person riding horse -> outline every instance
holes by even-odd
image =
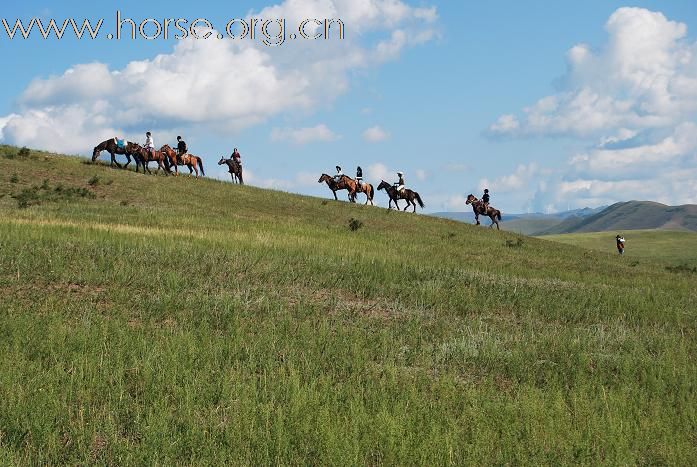
[[[405,185],[404,176],[403,172],[399,171],[397,174],[399,178],[398,182],[394,183],[395,189],[396,187],[397,191],[401,197],[405,197]]]
[[[150,153],[153,158],[154,158],[155,154],[155,146],[154,141],[152,135],[150,131],[149,131],[147,132],[146,133],[146,140],[144,145],[144,149]]]
[[[238,150],[238,148],[234,148],[234,150],[231,156],[231,159],[235,162],[241,167],[242,163],[241,160],[241,156]]]
[[[357,187],[356,192],[362,192],[363,173],[362,168],[358,165],[356,172],[356,177]]]
[[[184,160],[184,156],[187,154],[188,150],[186,143],[182,138],[181,136],[177,136],[177,141],[178,141],[177,145],[178,157],[183,164]]]
[[[482,197],[482,201],[483,205],[482,210],[484,211],[481,213],[486,213],[488,209],[490,201],[489,189],[484,189],[484,193]]]
[[[334,177],[335,184],[336,183],[338,183],[341,179],[343,177],[343,173],[341,167],[337,165],[336,168],[337,173],[336,174]]]

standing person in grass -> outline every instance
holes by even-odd
[[[618,251],[619,255],[623,255],[625,246],[625,240],[622,235],[617,235],[616,238],[616,244]]]

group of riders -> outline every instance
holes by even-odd
[[[186,164],[186,157],[188,153],[188,148],[186,143],[181,136],[177,136],[177,157],[181,164]],[[144,146],[143,146],[145,150],[154,155],[156,148],[152,134],[149,130],[146,134],[146,138]],[[241,167],[242,166],[241,155],[236,147],[230,157],[234,161]]]
[[[405,195],[405,184],[404,173],[400,171],[396,172],[398,180],[392,184],[401,197]],[[489,189],[485,189],[481,200],[480,209],[482,214],[485,214],[488,210],[490,203],[490,196]],[[358,191],[363,184],[363,173],[362,169],[359,165],[356,170],[356,174],[355,179],[357,183],[357,189]],[[341,167],[337,165],[336,168],[336,174],[334,178],[335,183],[338,183],[344,175]]]
[[[404,175],[402,171],[397,171],[398,181],[393,184],[400,196],[404,196],[405,192],[405,188]],[[360,188],[363,184],[363,173],[362,169],[359,165],[356,170],[356,175],[355,179],[357,183],[357,190],[360,191]],[[334,176],[334,180],[337,184],[344,175],[341,167],[337,165],[336,168],[336,175]]]

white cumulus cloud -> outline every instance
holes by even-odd
[[[316,142],[329,142],[337,140],[340,137],[324,124],[320,124],[316,126],[296,129],[286,128],[276,128],[272,130],[271,135],[272,141],[289,142],[300,145]]]
[[[205,127],[206,131],[231,132],[262,123],[275,116],[288,112],[311,112],[327,105],[348,89],[352,70],[375,67],[399,55],[403,49],[438,36],[437,12],[434,7],[413,7],[400,0],[287,0],[251,13],[254,18],[287,18],[287,24],[299,24],[303,18],[340,18],[351,31],[344,40],[296,41],[277,47],[267,47],[253,40],[201,40],[189,39],[178,41],[171,52],[147,59],[130,62],[121,69],[114,69],[103,63],[75,64],[59,75],[35,78],[17,99],[17,107],[12,114],[0,118],[3,142],[71,152],[86,152],[100,140],[118,135],[141,134],[146,128],[161,134],[194,127]]]
[[[390,137],[389,133],[379,126],[374,126],[367,129],[363,132],[363,139],[368,142],[372,143],[376,143],[384,141]]]

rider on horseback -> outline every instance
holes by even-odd
[[[363,175],[362,168],[358,165],[356,172],[356,184],[357,182],[356,192],[362,192],[362,187]]]
[[[490,198],[489,191],[488,189],[484,189],[484,193],[482,197],[482,209],[484,214],[486,214],[488,210],[489,206]]]
[[[154,141],[152,137],[151,131],[147,131],[149,132],[146,132],[146,139],[144,147],[154,158],[155,148]]]
[[[178,145],[177,143],[178,156],[183,164],[184,161],[184,156],[187,154],[188,150],[186,143],[182,138],[181,136],[177,136]]]
[[[231,156],[232,160],[238,164],[241,168],[241,156],[238,150],[238,148],[234,148],[234,150]]]
[[[397,190],[399,194],[399,195],[403,197],[405,193],[405,183],[403,175],[405,175],[400,170],[397,174],[399,178],[398,183],[397,181],[394,185]]]
[[[336,168],[337,173],[334,177],[334,181],[337,183],[340,181],[343,176],[343,173],[341,167],[337,165]]]

